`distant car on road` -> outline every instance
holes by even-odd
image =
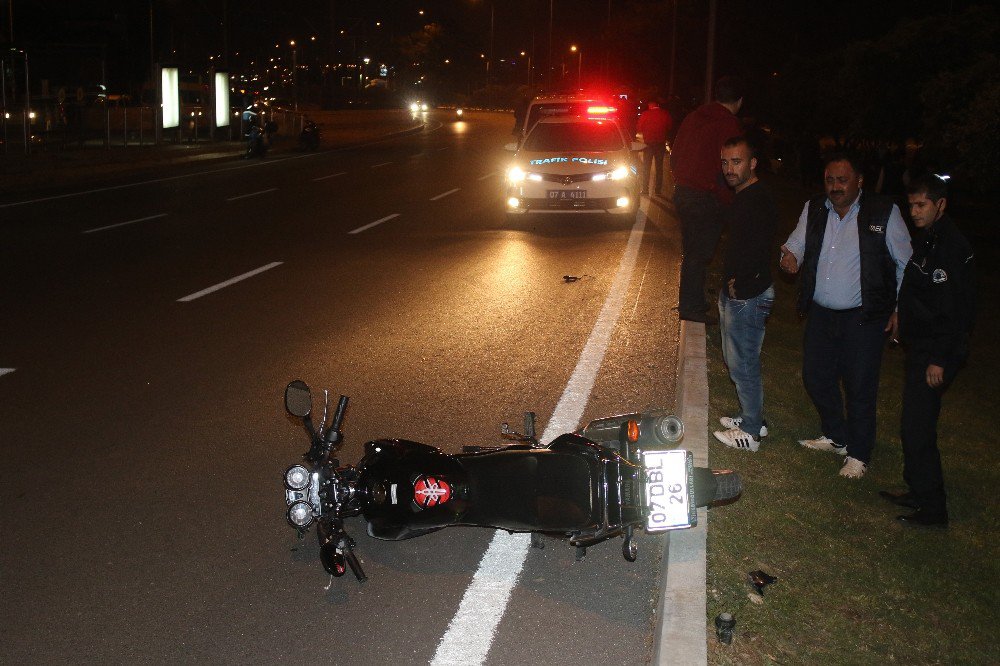
[[[638,167],[634,152],[643,148],[643,144],[630,141],[615,120],[600,114],[562,115],[542,118],[535,123],[519,146],[514,142],[504,147],[515,152],[505,176],[505,205],[508,216],[532,212],[629,214],[634,212],[638,201]]]

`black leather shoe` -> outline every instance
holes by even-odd
[[[920,508],[910,492],[895,492],[884,490],[878,492],[879,496],[895,505],[915,509]]]
[[[917,527],[947,527],[948,523],[948,517],[946,513],[932,513],[919,509],[911,514],[897,516],[896,520],[905,525]]]

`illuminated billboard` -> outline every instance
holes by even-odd
[[[227,72],[215,72],[214,79],[215,122],[215,127],[228,127],[230,124],[230,116],[229,112],[230,102],[229,76]]]
[[[178,127],[180,114],[179,81],[179,73],[177,67],[163,67],[161,71],[162,119],[162,128],[166,129]]]

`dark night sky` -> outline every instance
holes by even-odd
[[[549,11],[551,6],[553,64],[572,58],[567,51],[570,42],[582,45],[585,71],[610,57],[618,59],[617,76],[624,81],[645,84],[641,55],[661,63],[669,59],[670,32],[668,3],[661,0],[334,0],[316,0],[291,3],[269,0],[11,0],[4,4],[2,42],[10,36],[8,8],[13,7],[14,44],[39,50],[52,43],[82,45],[108,42],[109,80],[113,83],[140,76],[149,69],[150,5],[153,10],[156,58],[168,61],[177,50],[177,58],[199,68],[211,52],[221,53],[224,35],[228,35],[230,53],[266,52],[276,44],[317,35],[320,41],[330,38],[332,8],[337,28],[382,44],[418,29],[426,22],[439,22],[463,52],[453,57],[472,57],[489,50],[490,16],[493,9],[495,59],[510,58],[521,50],[530,51],[534,37],[535,64],[544,64],[549,47]],[[734,72],[751,76],[781,68],[792,56],[883,33],[903,18],[960,10],[973,3],[918,0],[847,0],[834,4],[784,0],[763,3],[746,0],[718,0],[716,73]],[[678,0],[678,87],[698,86],[704,73],[708,0]],[[608,23],[609,6],[613,26],[629,15],[633,29],[646,18],[641,38],[615,41],[611,57],[602,35]]]

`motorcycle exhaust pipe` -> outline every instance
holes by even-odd
[[[622,427],[630,421],[636,422],[638,426],[638,435],[632,446],[639,448],[671,447],[680,441],[684,434],[684,427],[680,418],[662,409],[658,409],[645,412],[620,415],[593,420],[577,433],[595,442],[619,442],[622,435]]]

